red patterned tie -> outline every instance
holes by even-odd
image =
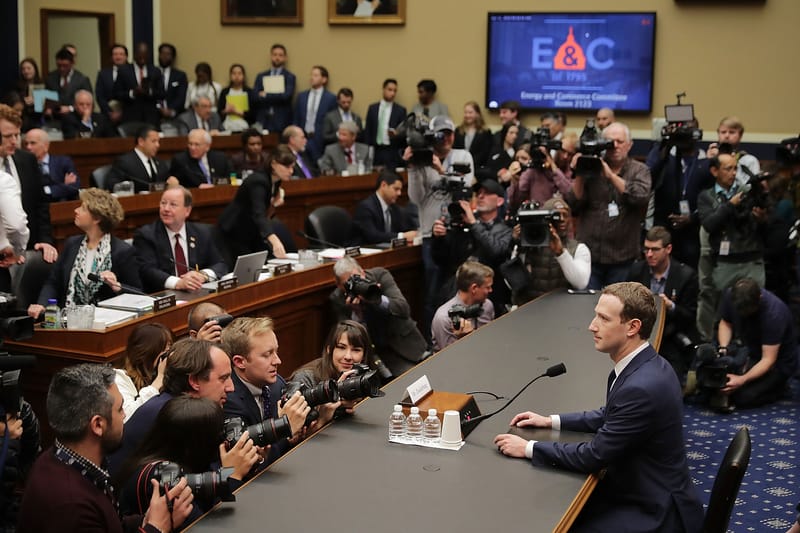
[[[174,248],[175,256],[175,264],[177,275],[181,276],[187,273],[188,269],[186,259],[183,248],[180,243],[180,234],[175,234],[175,244]]]

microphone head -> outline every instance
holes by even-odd
[[[555,377],[566,373],[566,367],[563,362],[556,365],[550,367],[546,370],[545,375],[549,377]]]
[[[87,278],[91,281],[95,282],[99,282],[103,281],[101,277],[98,274],[94,273],[89,273],[87,276]]]

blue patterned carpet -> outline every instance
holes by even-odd
[[[728,531],[735,533],[745,532],[786,531],[796,518],[796,506],[800,499],[800,387],[795,379],[791,386],[792,397],[773,405],[756,409],[737,411],[726,416],[694,405],[685,406],[685,428],[689,468],[694,482],[700,492],[703,503],[707,505],[719,465],[734,434],[743,425],[749,428],[752,444],[752,455],[731,518]]]

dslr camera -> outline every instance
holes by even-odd
[[[330,379],[321,382],[313,387],[309,387],[305,383],[295,382],[288,382],[282,391],[279,404],[282,408],[288,400],[299,390],[311,409],[306,418],[305,425],[308,425],[319,417],[319,412],[314,407],[327,403],[330,403],[339,401],[339,394],[336,380]]]
[[[681,104],[681,98],[685,97],[685,92],[677,95],[677,105],[665,105],[665,117],[668,123],[661,129],[661,141],[663,146],[677,146],[683,148],[691,148],[697,142],[703,139],[703,131],[697,127],[697,121],[695,117],[692,104]]]
[[[344,400],[354,400],[366,397],[380,397],[385,396],[384,392],[380,390],[381,378],[377,370],[372,370],[367,364],[358,363],[353,366],[354,372],[344,380],[337,383],[339,397]]]
[[[520,246],[523,248],[535,248],[548,246],[550,241],[550,225],[557,227],[560,223],[562,219],[560,211],[554,210],[547,210],[539,209],[539,204],[536,202],[526,201],[521,204],[514,217],[509,219],[509,223],[513,226],[517,224],[521,225],[520,240]]]
[[[579,138],[578,152],[581,154],[576,163],[575,174],[583,176],[585,178],[593,178],[601,176],[603,171],[601,159],[607,149],[614,147],[614,141],[603,138],[601,132],[596,128],[594,119],[587,119],[585,126]]]
[[[359,297],[366,302],[374,304],[380,301],[382,293],[378,284],[367,280],[359,275],[355,274],[348,278],[344,284],[344,293],[346,298],[352,298]]]
[[[738,207],[738,212],[744,215],[749,215],[753,207],[766,208],[769,206],[769,195],[763,186],[763,182],[774,176],[768,172],[761,172],[757,174],[753,174],[744,164],[739,167],[748,175],[748,181],[738,189],[743,193],[741,202]]]
[[[228,478],[234,473],[234,469],[224,467],[214,470],[201,473],[186,473],[178,463],[166,461],[161,461],[153,464],[146,482],[149,487],[149,479],[154,479],[159,483],[160,491],[162,495],[179,482],[181,477],[185,477],[193,495],[200,501],[207,503],[213,503],[217,498],[225,502],[235,501],[235,497],[228,483]]]
[[[283,438],[291,438],[292,432],[288,417],[285,415],[276,419],[268,419],[248,427],[241,417],[233,417],[225,420],[224,425],[225,440],[228,449],[231,449],[238,441],[244,432],[248,432],[255,445],[262,447],[273,444]]]
[[[465,307],[463,304],[454,304],[448,311],[448,316],[451,321],[454,330],[460,330],[461,319],[474,319],[481,316],[483,309],[482,304],[473,304]]]
[[[205,319],[203,323],[207,323],[211,321],[216,321],[220,327],[224,329],[228,325],[234,320],[233,316],[229,314],[222,314],[220,315],[212,316]]]
[[[555,140],[551,138],[550,131],[548,127],[541,127],[532,134],[530,141],[531,151],[530,149],[531,160],[527,165],[523,165],[522,171],[531,168],[535,168],[539,169],[543,168],[547,160],[545,154],[538,150],[539,147],[543,147],[549,151],[562,149],[562,144],[560,140]]]

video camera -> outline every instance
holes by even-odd
[[[454,330],[460,329],[460,323],[461,319],[474,319],[480,317],[483,311],[483,304],[473,304],[465,307],[463,304],[454,304],[448,311],[448,316],[451,321]]]
[[[430,120],[423,115],[418,115],[411,112],[402,123],[398,125],[397,132],[397,136],[405,136],[406,144],[412,149],[412,156],[409,162],[416,166],[432,166],[433,146],[442,141],[445,137],[444,132],[434,132],[430,126]]]
[[[178,484],[180,478],[185,477],[187,481],[187,485],[196,499],[206,503],[213,503],[218,497],[221,501],[228,502],[236,501],[227,479],[234,473],[234,469],[224,467],[214,470],[201,473],[186,473],[179,464],[168,461],[162,461],[154,464],[147,481],[149,487],[149,479],[154,479],[158,482],[161,495],[165,494],[168,490]]]
[[[787,167],[796,165],[800,165],[800,134],[798,137],[785,139],[781,140],[779,144],[776,148],[776,160],[781,167]]]
[[[469,184],[465,181],[463,176],[469,173],[471,169],[470,164],[453,164],[453,173],[442,176],[441,180],[432,186],[432,190],[437,191],[442,191],[450,195],[451,201],[447,206],[447,215],[445,225],[448,230],[464,228],[463,215],[465,214],[459,202],[461,200],[471,201],[473,191]]]
[[[348,278],[344,284],[344,293],[346,298],[352,298],[359,297],[368,303],[374,304],[380,302],[381,298],[382,292],[378,284],[367,280],[359,275],[355,274]]]
[[[716,390],[724,388],[727,384],[727,373],[741,374],[747,362],[749,351],[740,341],[735,341],[723,350],[707,343],[697,346],[695,357],[692,366],[696,373],[697,386],[705,389]]]
[[[603,138],[601,132],[596,128],[594,119],[587,119],[585,126],[579,138],[578,152],[581,154],[576,163],[575,174],[583,176],[585,178],[593,178],[601,176],[603,171],[601,159],[607,149],[614,147],[614,141]]]
[[[677,105],[665,105],[665,117],[668,123],[661,129],[661,137],[662,145],[673,146],[677,146],[683,148],[691,148],[697,142],[703,139],[703,131],[697,127],[697,121],[695,117],[692,104],[681,104],[681,98],[685,97],[686,93],[684,92],[677,95]]]
[[[519,224],[521,226],[520,239],[520,246],[523,248],[532,248],[548,246],[550,241],[550,225],[557,227],[560,223],[562,219],[560,211],[554,210],[549,210],[539,209],[538,203],[527,201],[522,203],[516,214],[513,218],[513,225]]]
[[[21,411],[22,395],[20,384],[21,369],[33,366],[36,362],[36,357],[31,355],[11,355],[6,351],[2,350],[3,341],[0,340],[0,411],[6,413],[17,414]],[[16,302],[16,297],[10,294],[0,293],[0,339],[9,338],[13,340],[25,340],[32,337],[34,320],[29,316],[13,310],[13,306]]]
[[[745,165],[739,166],[748,176],[748,181],[739,188],[739,191],[743,193],[742,200],[738,206],[740,213],[749,215],[753,207],[767,208],[769,204],[769,195],[763,186],[763,182],[773,177],[773,174],[766,172],[762,172],[755,174]]]
[[[228,449],[231,449],[238,441],[244,432],[248,432],[255,445],[262,447],[273,444],[283,438],[291,438],[292,432],[288,417],[285,415],[279,418],[263,420],[263,421],[248,427],[241,417],[233,417],[225,420],[224,425],[225,438]]]
[[[555,140],[551,138],[550,131],[548,127],[540,127],[537,131],[532,134],[530,141],[531,151],[530,149],[531,160],[527,165],[523,165],[522,170],[523,171],[529,168],[543,168],[547,159],[545,154],[538,150],[539,147],[543,147],[549,151],[562,149],[562,144],[560,140]]]

